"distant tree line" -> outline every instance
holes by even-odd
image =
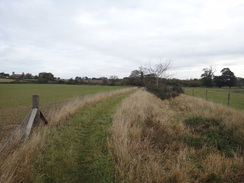
[[[124,77],[123,79],[119,79],[116,75],[112,75],[109,77],[98,77],[100,78],[92,77],[90,78],[86,76],[83,77],[77,76],[74,78],[67,79],[63,79],[56,77],[50,72],[42,72],[35,76],[29,73],[25,74],[15,74],[13,71],[12,75],[2,72],[0,74],[0,78],[9,79],[13,79],[12,83],[41,83],[62,84],[83,85],[81,84],[92,85],[108,85],[112,86],[119,85],[135,86],[149,88],[155,91],[162,90],[163,87],[165,90],[181,92],[180,87],[203,87],[201,86],[210,87],[222,87],[226,86],[230,87],[237,86],[241,87],[244,86],[244,78],[236,77],[232,71],[228,68],[223,68],[219,76],[215,75],[216,70],[212,65],[208,68],[204,68],[200,79],[197,78],[184,80],[172,78],[174,79],[170,79],[167,73],[170,67],[170,61],[162,62],[161,61],[155,65],[147,64],[146,66],[142,66],[137,69],[132,71],[128,77]]]
[[[148,67],[141,67],[137,70],[133,70],[130,75],[129,77],[123,79],[130,85],[135,86],[144,86],[152,89],[154,86],[153,90],[157,90],[160,85],[169,86],[172,88],[173,85],[173,90],[179,93],[181,92],[180,86],[181,87],[222,87],[226,86],[230,88],[234,86],[243,87],[244,85],[244,78],[236,77],[234,73],[228,68],[223,68],[221,71],[221,75],[215,75],[216,70],[212,65],[208,68],[204,68],[200,79],[195,78],[195,79],[182,80],[178,79],[170,79],[166,76],[164,75],[169,67],[169,63],[163,63],[159,64],[155,64],[154,68],[150,66]]]
[[[0,78],[6,79],[10,79],[14,80],[8,83],[41,83],[60,84],[72,84],[77,85],[81,84],[96,85],[108,85],[112,86],[119,85],[126,85],[126,84],[123,79],[119,79],[118,76],[114,75],[111,75],[109,78],[105,77],[100,77],[98,78],[94,77],[90,78],[86,76],[85,77],[81,77],[77,76],[73,79],[74,78],[66,79],[62,79],[58,77],[56,77],[50,72],[42,72],[37,75],[33,76],[33,75],[29,73],[25,74],[26,73],[19,74],[15,74],[13,71],[12,75],[2,72],[0,74]]]
[[[220,88],[226,86],[230,88],[234,86],[243,86],[243,79],[241,78],[237,78],[233,72],[228,68],[224,68],[221,70],[221,74],[220,76],[216,76],[215,73],[215,68],[212,66],[209,67],[211,68],[205,68],[203,69],[204,73],[201,76],[201,78],[203,86],[210,87],[216,86]]]

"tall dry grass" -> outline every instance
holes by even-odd
[[[146,182],[189,182],[244,182],[244,165],[243,156],[237,154],[232,157],[227,157],[222,153],[206,146],[199,149],[189,146],[181,139],[186,134],[191,134],[190,129],[185,125],[183,121],[190,117],[198,116],[218,118],[229,127],[238,127],[238,132],[243,134],[244,124],[244,116],[243,112],[230,109],[226,107],[195,98],[184,95],[168,101],[163,101],[157,98],[153,95],[141,89],[123,101],[113,118],[113,124],[111,128],[111,136],[108,142],[112,150],[111,153],[116,165],[117,175],[117,182]]]
[[[224,105],[219,104],[212,102],[210,102],[200,98],[197,98],[185,95],[180,95],[182,96],[178,97],[171,101],[170,106],[180,113],[190,116],[198,116],[212,118],[216,118],[222,121],[229,128],[238,128],[237,132],[243,134],[244,134],[244,113],[242,110],[238,110],[231,108],[228,107]]]
[[[35,163],[38,157],[42,155],[42,149],[45,144],[46,138],[51,138],[53,133],[55,133],[56,127],[62,124],[74,115],[77,111],[82,109],[83,107],[88,106],[100,101],[105,100],[110,97],[121,94],[129,92],[136,88],[127,88],[129,89],[124,89],[96,94],[92,95],[86,95],[80,98],[75,98],[64,103],[52,106],[47,110],[46,108],[46,117],[48,121],[48,125],[41,125],[35,128],[27,141],[21,141],[21,135],[16,135],[15,137],[5,150],[0,154],[0,182],[8,183],[21,182],[30,182],[30,180],[35,180],[32,177],[32,172],[35,168]]]

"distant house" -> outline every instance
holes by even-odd
[[[32,74],[29,73],[25,74],[24,72],[21,74],[15,74],[15,72],[12,72],[11,78],[16,79],[33,79],[34,77],[33,78]]]
[[[3,72],[1,73],[0,74],[0,78],[7,78],[5,79],[9,78],[9,74]]]
[[[12,72],[12,73],[11,77],[14,78],[24,78],[26,75],[24,73],[20,74],[15,74],[15,72]]]

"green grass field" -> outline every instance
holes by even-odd
[[[31,109],[32,103],[32,95],[37,93],[40,97],[40,106],[41,110],[53,104],[63,102],[69,100],[67,99],[78,97],[89,94],[92,94],[114,90],[124,88],[126,87],[121,86],[107,86],[85,85],[72,85],[50,84],[0,84],[0,141],[8,135],[10,131],[12,131],[24,118]]]
[[[0,83],[9,83],[15,81],[12,79],[8,79],[0,78]]]
[[[230,93],[230,107],[232,107],[236,109],[240,109],[244,110],[244,88],[239,88],[235,87],[230,89],[231,88],[212,88],[194,87],[183,87],[185,94],[206,99],[206,90],[207,92],[207,100],[226,105],[228,105],[228,93]]]

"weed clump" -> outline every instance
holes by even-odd
[[[192,117],[194,118],[189,118],[183,121],[190,129],[191,133],[188,134],[183,138],[188,145],[197,149],[202,148],[205,146],[208,147],[215,148],[226,156],[228,157],[232,157],[236,154],[244,155],[243,154],[244,146],[242,138],[238,133],[235,133],[236,129],[232,128],[227,128],[225,124],[221,123],[219,120],[212,118]]]

